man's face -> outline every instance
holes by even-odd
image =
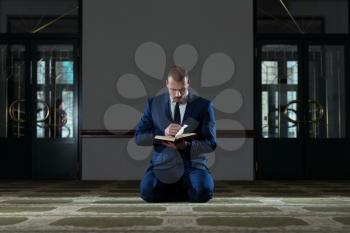
[[[182,81],[176,81],[170,76],[166,81],[166,86],[168,89],[170,95],[174,100],[176,102],[180,102],[181,100],[186,94],[189,87],[189,82],[187,78],[186,78]]]

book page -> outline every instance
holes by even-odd
[[[156,135],[154,138],[156,139],[170,141],[174,142],[175,141],[175,137],[171,136],[166,136]]]
[[[184,124],[176,134],[175,137],[176,139],[178,136],[183,134],[185,128],[189,126],[185,124]]]
[[[187,134],[182,134],[175,137],[175,139],[177,139],[189,137],[196,135],[196,133],[185,133]]]

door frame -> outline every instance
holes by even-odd
[[[302,145],[303,142],[301,137],[299,136],[295,138],[262,138],[261,118],[262,114],[261,101],[261,95],[262,91],[260,79],[261,77],[261,47],[264,45],[272,44],[289,45],[295,45],[298,50],[298,83],[303,81],[301,77],[304,64],[301,62],[302,58],[302,54],[300,52],[303,48],[299,40],[283,40],[270,39],[266,40],[261,40],[256,42],[255,55],[255,81],[254,79],[255,89],[255,126],[256,134],[254,146],[255,170],[256,179],[303,179],[305,172],[305,170],[297,164],[303,163],[303,158],[300,154],[302,147],[299,148],[298,145]],[[269,147],[275,147],[277,150],[263,158],[260,155],[258,151],[265,150],[264,146]],[[300,84],[298,84],[298,94],[297,99],[303,98],[303,92]],[[298,117],[302,117],[303,106],[298,107]],[[286,146],[292,144],[294,145],[293,150],[285,150]],[[305,134],[302,126],[297,135]],[[289,167],[281,167],[281,164],[285,164]],[[283,154],[284,158],[280,158]],[[263,140],[265,144],[262,144]]]
[[[79,103],[78,72],[79,68],[77,59],[78,55],[79,45],[77,40],[67,38],[61,39],[39,39],[31,41],[31,47],[32,55],[31,59],[32,65],[31,71],[32,92],[36,94],[37,86],[37,70],[36,61],[38,61],[40,57],[36,48],[41,45],[73,45],[74,76],[73,107],[74,105],[73,120],[73,138],[37,138],[36,135],[32,135],[32,164],[31,162],[32,169],[31,176],[35,179],[76,179],[79,175],[80,162],[79,161],[79,149],[78,113]],[[36,108],[36,96],[34,94],[30,96],[32,105],[30,109],[34,111]],[[31,131],[36,133],[36,123],[32,119]],[[50,153],[50,158],[43,152]],[[35,112],[31,112],[30,115],[35,116]],[[74,155],[73,159],[70,155]]]
[[[15,146],[18,140],[21,140],[26,147],[20,146],[21,152],[22,153],[29,151],[31,153],[17,155],[15,160],[11,160],[9,165],[0,178],[10,178],[31,179],[35,178],[44,179],[56,178],[63,179],[81,179],[82,169],[80,130],[80,114],[82,93],[81,92],[81,60],[80,56],[81,40],[81,34],[42,34],[38,35],[32,34],[0,34],[0,43],[8,45],[24,45],[26,49],[25,56],[25,76],[26,84],[25,91],[28,100],[26,101],[25,106],[27,113],[26,132],[27,134],[23,138],[0,138],[0,145],[4,146],[7,154],[11,153],[10,145]],[[77,149],[77,162],[74,176],[57,177],[51,176],[33,176],[33,154],[32,156],[34,135],[35,130],[33,120],[33,109],[35,96],[29,93],[34,93],[33,76],[34,69],[31,69],[31,64],[34,59],[33,52],[34,46],[40,44],[65,44],[69,43],[73,45],[75,50],[73,58],[75,62],[74,71],[76,86],[74,93],[74,102],[75,106],[74,115],[75,120],[73,141],[74,139]],[[63,139],[54,139],[59,141],[59,143],[73,143],[71,142],[67,142],[67,139],[61,138]],[[19,161],[25,161],[22,163]]]
[[[350,114],[350,95],[349,66],[350,65],[349,54],[350,44],[348,39],[340,38],[333,38],[332,40],[326,39],[309,39],[304,41],[305,50],[304,56],[305,74],[304,76],[306,81],[303,95],[309,98],[309,79],[310,81],[308,66],[309,54],[307,50],[308,47],[314,45],[344,45],[344,75],[345,115],[345,138],[310,138],[307,133],[310,127],[309,123],[305,128],[304,140],[305,142],[305,165],[308,169],[306,171],[306,178],[311,179],[350,179],[350,169],[348,169],[346,165],[350,163],[350,157],[345,155],[347,154],[341,151],[346,151],[347,145],[350,145],[350,122],[348,121]],[[309,110],[309,105],[305,103],[305,115]],[[304,119],[308,120],[306,114]],[[329,159],[331,155],[332,159]]]
[[[298,45],[299,54],[298,69],[300,82],[298,89],[300,93],[303,97],[308,97],[308,82],[309,78],[308,71],[308,54],[307,49],[309,45],[326,45],[339,44],[344,45],[345,52],[344,50],[345,94],[345,108],[346,120],[350,113],[349,105],[350,103],[350,92],[346,91],[350,86],[350,81],[346,79],[349,74],[349,42],[346,36],[342,35],[288,35],[284,34],[278,35],[259,35],[255,41],[254,77],[255,109],[254,114],[256,134],[254,149],[255,171],[256,179],[279,179],[283,178],[296,179],[302,179],[309,178],[313,179],[326,178],[346,179],[350,178],[350,173],[344,173],[344,175],[331,176],[331,172],[328,173],[310,174],[310,162],[304,154],[301,158],[297,158],[298,162],[303,164],[303,168],[295,176],[289,177],[285,177],[277,175],[269,175],[263,174],[264,165],[266,169],[266,162],[259,157],[260,146],[264,140],[272,143],[275,145],[285,146],[285,143],[293,139],[294,138],[278,139],[270,138],[266,139],[261,137],[261,84],[260,80],[261,76],[261,53],[260,49],[263,44],[293,44]],[[300,142],[301,144],[302,151],[306,151],[310,142],[327,144],[331,146],[340,142],[344,146],[349,143],[350,123],[346,122],[346,131],[345,138],[341,139],[309,139],[307,136],[307,127],[302,126]],[[302,119],[306,119],[306,114],[308,110],[307,102],[304,101],[301,107],[301,111]],[[350,162],[350,158],[342,157],[343,160]],[[273,159],[270,163],[274,163]]]
[[[24,179],[29,178],[31,173],[31,157],[27,152],[31,150],[31,133],[29,119],[27,118],[23,125],[24,125],[25,135],[22,137],[14,138],[10,137],[0,138],[0,142],[1,154],[0,159],[1,167],[0,178],[6,178]],[[30,87],[27,80],[30,75],[30,65],[28,61],[30,58],[29,43],[18,38],[9,39],[0,37],[0,44],[9,46],[16,45],[21,45],[25,47],[24,64],[24,85],[26,98],[31,91]],[[26,100],[24,106],[26,112],[30,108],[31,104],[29,100]],[[9,106],[6,106],[7,112]],[[19,164],[18,161],[23,161]]]

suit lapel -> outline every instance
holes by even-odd
[[[190,116],[192,108],[191,106],[193,98],[193,94],[189,92],[188,91],[187,103],[184,115],[182,122],[184,124],[188,117]]]
[[[172,121],[172,120],[170,108],[170,98],[168,93],[165,93],[164,104],[163,102],[164,106],[163,104],[164,108],[163,109],[165,110],[165,114],[167,118],[171,123]]]

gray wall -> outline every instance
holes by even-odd
[[[168,0],[115,0],[83,0],[83,95],[82,130],[99,129],[132,129],[136,124],[143,111],[144,104],[148,96],[156,95],[164,86],[164,78],[166,70],[175,63],[188,67],[192,87],[198,94],[212,100],[215,106],[218,129],[253,129],[253,13],[252,0],[189,0],[172,1]],[[136,147],[132,139],[82,139],[83,179],[89,180],[102,179],[128,180],[141,179],[148,161],[151,148]],[[253,180],[253,139],[218,139],[218,148],[214,154],[209,155],[212,172],[216,180]]]

